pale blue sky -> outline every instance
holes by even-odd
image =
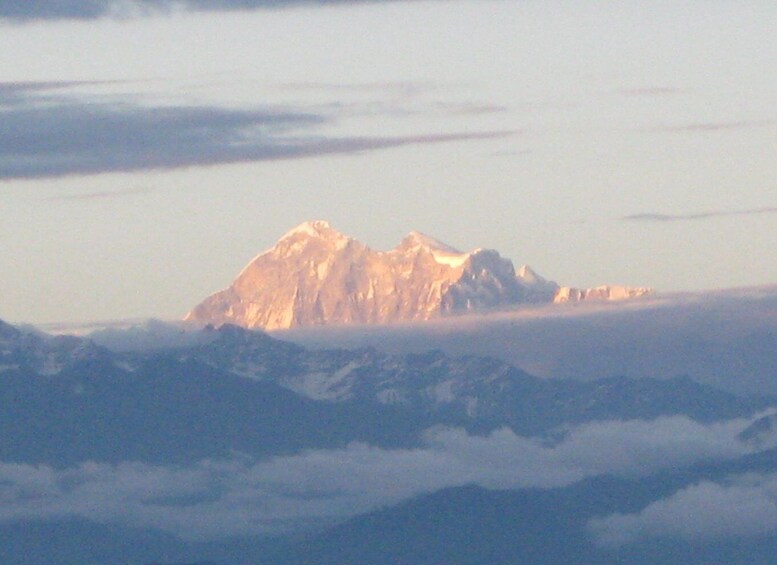
[[[774,243],[777,227],[777,6],[774,2],[671,1],[572,2],[441,0],[434,2],[377,2],[225,12],[156,14],[115,19],[0,19],[0,318],[13,322],[83,321],[135,317],[178,318],[206,295],[227,285],[248,260],[299,222],[319,218],[381,250],[393,247],[411,229],[423,231],[460,248],[490,247],[562,284],[585,286],[606,283],[645,285],[668,291],[777,283]],[[0,16],[10,16],[13,3],[0,1]]]

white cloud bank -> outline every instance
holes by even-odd
[[[677,538],[693,541],[719,540],[734,537],[752,537],[777,533],[777,473],[764,475],[748,474],[736,476],[723,483],[704,481],[681,490],[669,497],[655,502],[636,514],[616,514],[589,521],[589,528],[598,545],[610,547],[618,547],[647,539],[664,537]]]
[[[683,417],[667,417],[649,421],[604,422],[587,424],[571,430],[555,445],[542,444],[539,440],[519,436],[504,428],[484,437],[467,435],[463,430],[439,428],[428,431],[424,448],[387,450],[356,443],[339,450],[314,450],[264,461],[238,456],[226,461],[205,460],[188,467],[164,467],[135,462],[114,465],[89,462],[67,469],[5,463],[0,465],[0,523],[71,518],[159,529],[184,539],[197,541],[242,535],[282,533],[331,522],[443,488],[471,484],[497,489],[566,486],[587,477],[608,473],[624,476],[639,476],[667,467],[675,468],[701,461],[731,459],[749,452],[750,448],[736,438],[751,420],[735,420],[706,426]]]

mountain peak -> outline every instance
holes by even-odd
[[[484,311],[521,304],[587,300],[609,300],[629,298],[645,292],[641,289],[610,287],[599,289],[563,289],[523,266],[517,274],[511,261],[494,250],[481,248],[464,253],[434,238],[417,231],[410,232],[397,247],[387,252],[375,251],[363,244],[334,230],[327,221],[316,220],[302,223],[285,234],[274,247],[253,259],[241,272],[229,287],[208,297],[188,314],[186,319],[219,325],[229,323],[246,327],[270,330],[312,325],[405,322],[473,311]]]
[[[304,222],[284,234],[279,241],[282,241],[300,235],[304,235],[312,237],[328,239],[335,238],[346,238],[343,234],[332,228],[329,222],[324,220],[314,220]]]
[[[547,282],[544,278],[539,275],[528,265],[523,264],[519,267],[516,272],[516,276],[521,279],[526,283]]]
[[[354,240],[331,227],[328,221],[321,220],[312,220],[300,224],[283,235],[272,248],[256,257],[252,263],[264,255],[268,254],[279,256],[296,256],[308,253],[311,248],[323,250],[336,251],[344,249]]]
[[[464,253],[453,247],[437,239],[417,231],[411,231],[402,241],[398,247],[392,251],[396,253],[416,253],[423,251],[430,253],[438,264],[445,265],[452,268],[457,268],[464,264],[470,257],[472,253]]]
[[[399,248],[404,249],[412,249],[421,248],[430,251],[438,251],[449,254],[462,254],[462,252],[443,242],[437,239],[417,231],[411,231],[402,241]]]

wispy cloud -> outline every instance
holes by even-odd
[[[495,151],[488,153],[488,156],[495,157],[515,157],[528,155],[532,153],[532,149],[518,149],[514,150],[505,150]]]
[[[0,81],[0,111],[6,107],[25,105],[29,104],[34,101],[41,102],[46,100],[57,93],[67,89],[88,86],[108,84],[112,84],[118,81]]]
[[[50,90],[60,88],[64,88],[86,84],[93,84],[93,83],[81,81],[0,81],[0,95],[7,95],[13,93],[18,93],[36,91]]]
[[[670,133],[707,133],[731,131],[746,129],[759,128],[773,126],[776,121],[769,119],[764,120],[751,120],[719,122],[700,122],[676,125],[661,126],[650,130],[659,132]]]
[[[0,90],[0,179],[48,177],[212,165],[227,163],[288,159],[337,154],[351,154],[399,146],[492,138],[512,135],[511,131],[469,131],[457,133],[422,133],[400,136],[372,136],[330,137],[321,133],[321,128],[348,116],[348,110],[313,108],[266,107],[257,109],[230,109],[211,106],[152,106],[123,102],[91,102],[75,98],[49,97],[42,102],[36,98],[38,92],[61,87],[60,83],[6,83],[6,97]],[[13,104],[2,104],[13,96]]]
[[[124,189],[99,191],[76,194],[60,195],[52,197],[51,200],[60,201],[85,201],[104,200],[120,198],[151,192],[151,187],[133,187]]]
[[[453,115],[472,115],[491,114],[507,112],[509,108],[503,105],[478,103],[470,102],[466,103],[448,104],[439,104],[441,109]]]
[[[232,11],[264,9],[276,9],[297,6],[321,6],[351,4],[378,3],[403,0],[69,0],[65,1],[37,0],[0,0],[0,18],[23,22],[35,20],[57,20],[66,19],[85,20],[116,16],[123,17],[169,12],[183,8],[192,11]]]
[[[643,87],[623,89],[619,90],[619,94],[629,97],[659,97],[675,95],[681,92],[680,89],[672,87],[653,86],[651,87]]]
[[[467,99],[455,101],[442,101],[440,95],[455,92],[461,96],[471,85],[464,83],[449,83],[414,81],[387,81],[385,82],[351,83],[329,83],[317,82],[287,83],[279,85],[279,89],[294,92],[315,91],[337,97],[329,106],[338,106],[354,115],[388,115],[396,117],[401,116],[475,116],[502,113],[509,111],[507,106],[490,102]]]
[[[740,210],[721,210],[697,213],[685,214],[640,213],[621,217],[622,220],[628,221],[651,222],[668,222],[691,221],[703,220],[721,218],[772,214],[777,213],[777,207],[764,207]]]
[[[369,93],[380,93],[387,94],[397,97],[412,97],[424,94],[436,92],[462,86],[462,83],[447,83],[416,81],[375,81],[371,82],[342,83],[326,82],[302,82],[284,83],[278,86],[282,89],[294,91],[319,91]]]

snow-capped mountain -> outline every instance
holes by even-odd
[[[210,336],[193,348],[182,350],[185,358],[259,382],[271,382],[306,399],[331,405],[354,405],[392,408],[405,413],[430,417],[435,425],[446,424],[475,429],[488,429],[505,425],[526,434],[536,434],[564,423],[613,418],[653,418],[663,414],[686,414],[701,420],[729,417],[771,404],[765,397],[760,404],[701,385],[688,378],[676,378],[664,381],[615,377],[586,382],[563,379],[541,379],[507,363],[492,358],[476,356],[448,356],[438,351],[400,355],[390,354],[371,348],[353,349],[307,349],[272,337],[263,332],[245,329],[232,325],[224,325],[217,329],[207,327],[202,332]]]
[[[52,375],[60,372],[69,365],[74,363],[97,359],[107,353],[89,340],[83,340],[70,336],[50,336],[33,331],[23,331],[0,320],[0,371],[7,370],[31,370],[43,375]]]
[[[566,287],[559,287],[556,291],[553,299],[553,303],[577,302],[591,300],[623,300],[638,297],[652,292],[652,289],[643,287],[630,287],[606,285],[603,285],[588,289],[582,289]]]
[[[479,433],[507,427],[521,435],[544,437],[565,425],[620,419],[652,419],[664,415],[683,415],[702,422],[756,414],[775,403],[768,397],[740,397],[678,377],[670,380],[607,378],[591,382],[537,378],[507,363],[480,356],[449,357],[440,352],[394,355],[367,348],[358,350],[332,349],[310,350],[272,337],[263,332],[227,325],[195,331],[199,337],[179,347],[136,351],[112,351],[88,339],[69,337],[64,341],[54,337],[27,333],[0,322],[0,351],[4,352],[0,373],[0,452],[6,460],[55,465],[74,464],[80,461],[118,461],[191,462],[238,452],[256,456],[278,455],[306,449],[343,447],[356,440],[385,448],[423,444],[424,431],[435,426],[452,426]]]
[[[535,377],[501,361],[480,357],[449,357],[439,352],[399,355],[368,349],[309,350],[233,324],[191,331],[192,336],[167,347],[113,350],[86,338],[59,339],[0,323],[0,468],[7,519],[0,525],[0,563],[49,563],[53,545],[57,563],[206,563],[256,562],[269,564],[418,562],[385,550],[394,546],[391,532],[413,539],[402,527],[413,501],[375,498],[386,486],[410,484],[410,498],[440,488],[426,478],[439,471],[443,487],[504,476],[512,492],[507,508],[489,495],[478,505],[467,499],[460,508],[420,513],[413,533],[443,523],[445,532],[464,522],[459,541],[469,544],[494,530],[494,507],[511,547],[526,548],[498,562],[530,562],[547,553],[547,528],[554,527],[553,545],[567,543],[548,563],[567,562],[588,547],[589,563],[633,562],[617,558],[579,541],[589,517],[634,511],[710,477],[710,468],[694,466],[695,453],[709,453],[710,437],[738,422],[739,438],[720,440],[721,464],[711,468],[722,481],[734,473],[775,472],[773,398],[736,396],[680,377],[663,380],[616,377],[589,382]],[[639,431],[645,426],[663,436],[676,428],[691,456],[671,459],[656,475],[645,477],[637,470],[673,451]],[[607,456],[618,462],[634,456],[636,467],[623,476],[586,476],[601,471],[589,461]],[[384,528],[369,515],[338,527],[340,520],[383,504],[396,525]],[[440,553],[439,563],[482,563],[481,555],[493,556],[488,540],[474,559],[462,561],[455,552]],[[214,537],[188,537],[194,523],[217,524]],[[520,483],[530,473],[551,476],[551,482]],[[645,563],[676,563],[672,545],[669,560],[657,561],[652,551]],[[336,475],[357,485],[356,490],[344,490]],[[138,328],[127,334],[130,343],[149,343],[137,337]],[[260,521],[257,530],[241,529],[247,520]],[[351,547],[359,550],[345,560],[340,550]],[[260,529],[282,521],[284,530]],[[376,491],[362,478],[375,475]],[[155,324],[147,329],[158,337],[163,329]],[[539,523],[540,537],[525,525]],[[167,525],[185,525],[185,535]],[[492,475],[488,469],[495,464],[504,469]],[[353,507],[364,496],[370,504]],[[22,558],[8,560],[9,550]],[[762,555],[775,555],[771,546]]]
[[[425,320],[444,315],[486,310],[518,304],[545,303],[600,299],[610,300],[633,297],[648,293],[650,289],[605,286],[594,289],[578,289],[563,287],[538,275],[526,265],[516,271],[511,261],[494,250],[480,248],[464,253],[417,231],[409,233],[397,247],[389,251],[375,251],[360,242],[337,231],[323,220],[304,223],[285,234],[274,247],[254,258],[237,277],[230,287],[214,294],[197,306],[186,316],[187,320],[216,324],[233,323],[244,327],[270,330],[304,326],[353,323],[368,324]]]

